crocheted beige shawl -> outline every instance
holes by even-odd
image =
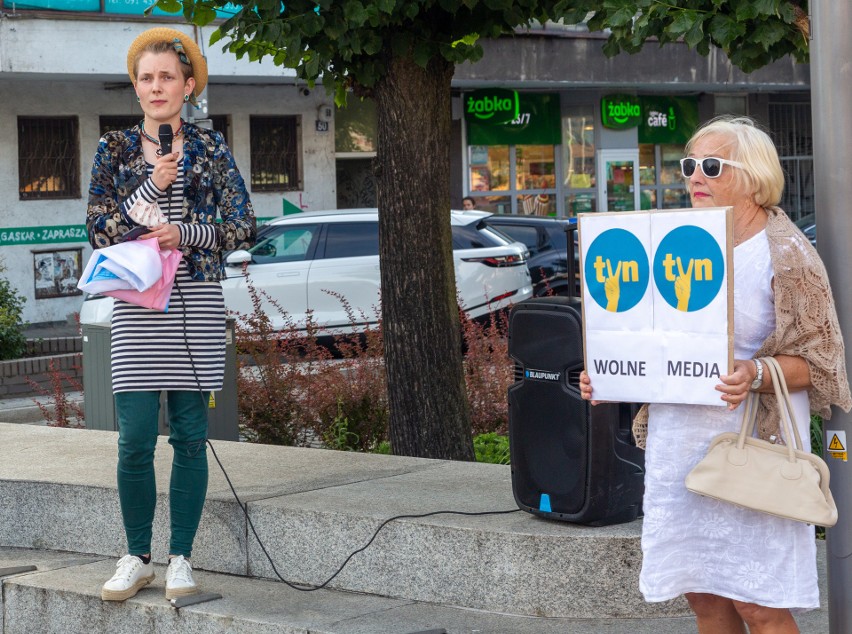
[[[809,368],[812,387],[808,391],[811,410],[826,419],[831,417],[830,405],[835,404],[847,413],[852,407],[852,401],[846,372],[844,346],[826,270],[815,249],[779,207],[767,208],[768,218],[766,229],[773,269],[773,284],[776,320],[776,327],[757,352],[754,357],[781,355],[799,356],[805,359]],[[759,437],[766,440],[774,435],[779,438],[780,415],[774,394],[761,393],[759,399],[757,422]],[[648,407],[646,403],[638,412],[633,422],[633,432],[637,446],[644,448],[647,435]]]

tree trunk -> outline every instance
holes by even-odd
[[[460,327],[452,251],[449,184],[451,119],[450,86],[454,65],[442,60],[432,61],[425,70],[408,58],[394,58],[389,65],[389,72],[374,90],[378,116],[378,152],[376,161],[384,341],[390,413],[389,432],[394,454],[444,459],[473,460],[469,406],[466,395],[462,363]],[[411,184],[406,188],[399,186],[403,182]]]

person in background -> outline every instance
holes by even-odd
[[[152,526],[157,496],[153,458],[157,439],[161,391],[166,393],[173,458],[169,495],[171,533],[164,595],[169,599],[197,592],[189,560],[205,500],[208,480],[206,449],[209,393],[222,388],[225,352],[225,309],[220,283],[224,269],[222,251],[249,248],[256,236],[256,222],[246,187],[222,134],[185,123],[180,116],[185,103],[194,102],[207,83],[207,64],[192,37],[170,28],[153,28],[142,33],[132,42],[127,57],[128,71],[145,118],[130,130],[110,132],[102,136],[94,158],[87,211],[87,231],[94,248],[114,245],[133,227],[146,226],[148,231],[139,239],[156,239],[161,250],[178,249],[183,254],[166,313],[115,300],[111,326],[111,368],[119,428],[117,486],[129,553],[119,559],[114,576],[104,584],[101,594],[104,601],[124,601],[155,579],[151,556]],[[174,133],[172,151],[163,153],[158,134],[164,124]]]
[[[723,503],[687,491],[684,478],[707,453],[711,440],[721,432],[740,431],[741,419],[740,405],[752,391],[759,393],[758,433],[763,439],[781,438],[772,380],[759,359],[772,356],[780,363],[790,392],[805,451],[810,451],[810,411],[829,419],[833,403],[847,412],[852,405],[845,364],[844,346],[825,269],[813,246],[778,206],[785,180],[776,149],[768,135],[746,117],[719,117],[702,126],[689,141],[681,165],[693,207],[733,207],[734,306],[734,365],[717,386],[722,406],[659,404],[644,405],[633,422],[637,445],[646,447],[646,466],[640,590],[648,602],[665,601],[684,594],[696,616],[699,633],[705,634],[760,634],[791,634],[799,631],[793,613],[819,607],[815,527]],[[580,374],[581,396],[595,404],[589,374]]]
[[[463,197],[463,210],[476,210],[476,203],[474,199],[469,196]]]

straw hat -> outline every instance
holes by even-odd
[[[177,30],[164,27],[156,27],[145,31],[136,37],[129,48],[127,56],[127,67],[130,78],[135,84],[134,64],[141,53],[148,45],[159,41],[172,42],[178,40],[192,67],[192,76],[195,80],[194,96],[198,96],[206,86],[208,78],[207,63],[194,39],[190,36]]]

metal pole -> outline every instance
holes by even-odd
[[[844,334],[847,369],[852,370],[852,274],[847,256],[852,235],[852,215],[849,211],[849,203],[852,199],[852,178],[847,164],[852,143],[852,60],[852,1],[812,0],[810,4],[812,36],[810,55],[811,90],[814,145],[813,144],[818,249],[828,270],[841,328]],[[847,634],[852,631],[852,603],[848,599],[852,581],[852,465],[846,459],[849,447],[843,446],[847,453],[826,451],[831,477],[831,487],[839,510],[839,520],[835,527],[827,530],[827,549],[830,634]],[[834,437],[852,439],[852,413],[847,414],[834,407],[831,420],[825,422],[827,451]]]

